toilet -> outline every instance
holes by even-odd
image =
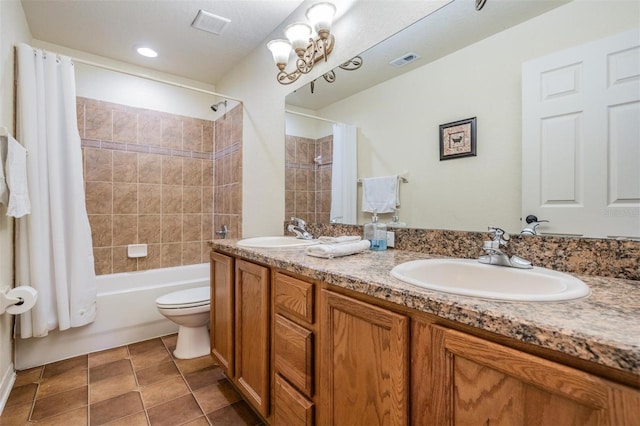
[[[179,325],[178,335],[176,348],[173,353],[177,359],[190,359],[208,355],[210,350],[208,323],[210,319],[210,287],[206,286],[173,292],[157,298],[156,303],[159,312],[168,319]]]

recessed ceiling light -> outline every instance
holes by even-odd
[[[158,53],[154,50],[148,47],[138,47],[136,50],[140,55],[151,58],[154,58],[158,56]]]

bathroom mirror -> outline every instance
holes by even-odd
[[[476,11],[472,1],[456,0],[361,54],[364,65],[357,71],[335,70],[336,80],[331,84],[318,77],[312,94],[308,84],[286,96],[286,110],[358,126],[357,178],[401,174],[409,181],[400,186],[399,220],[414,228],[485,231],[490,224],[518,234],[523,225],[521,221],[522,127],[522,64],[533,59],[637,26],[623,2],[547,1],[488,1],[482,11]],[[439,125],[474,118],[477,124],[477,156],[439,161]],[[357,211],[357,224],[369,222],[369,216]],[[383,222],[392,221],[391,213],[380,217]],[[358,201],[362,192],[358,185]]]

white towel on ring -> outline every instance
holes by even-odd
[[[9,189],[9,198],[6,215],[19,218],[31,212],[31,205],[28,191],[26,162],[27,160],[27,151],[22,145],[9,135],[7,136],[8,142],[8,150],[5,170],[7,185]]]
[[[339,244],[351,242],[360,241],[362,238],[359,236],[344,236],[334,237],[324,236],[320,236],[318,239],[319,242],[323,244]]]
[[[345,256],[362,252],[370,248],[370,240],[361,240],[361,241],[336,244],[320,244],[309,246],[305,249],[305,254],[316,257],[327,258],[331,258]]]
[[[387,213],[393,212],[395,208],[399,205],[399,175],[387,176],[362,179],[363,190],[362,203],[362,211],[368,212]]]

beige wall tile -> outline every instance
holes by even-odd
[[[93,247],[108,247],[112,246],[112,220],[113,216],[111,214],[97,215],[90,214],[88,217],[91,229]]]
[[[138,213],[142,214],[161,213],[161,203],[162,189],[161,185],[153,184],[138,184]]]
[[[195,186],[203,186],[203,160],[197,159],[192,159],[184,158],[183,161],[183,181],[184,185]]]
[[[137,214],[137,209],[138,196],[137,191],[137,184],[123,183],[113,183],[113,214]]]
[[[182,202],[183,204],[183,187],[176,185],[162,185],[162,213],[167,213],[171,214],[182,213],[183,211]]]
[[[161,235],[161,239],[162,243],[167,243],[182,242],[182,215],[179,214],[175,215],[168,214],[170,215],[162,215]]]
[[[202,187],[202,213],[213,213],[213,207],[214,199],[213,201],[214,187]]]
[[[134,258],[128,258],[127,253],[127,246],[117,246],[113,248],[113,273],[128,272],[137,271],[137,260]]]
[[[138,154],[139,180],[140,183],[147,183],[160,184],[162,181],[162,156],[154,154],[142,154]]]
[[[113,151],[113,182],[125,182],[136,183],[138,180],[138,154],[134,152],[118,151]]]
[[[202,186],[183,186],[183,213],[199,213],[203,211],[202,204]]]
[[[132,244],[137,244],[138,240],[137,236],[138,232],[137,220],[138,216],[134,214],[126,215],[117,214],[113,216],[113,246],[122,246]]]
[[[183,232],[182,241],[185,242],[202,241],[202,214],[184,214],[183,217]]]
[[[151,112],[145,112],[138,115],[138,142],[139,144],[155,146],[162,146],[161,119],[159,113]]]
[[[184,265],[202,263],[202,245],[200,241],[196,242],[188,242],[182,244],[182,264]]]
[[[88,144],[83,150],[87,209],[89,213],[96,260],[96,273],[102,274],[196,263],[208,260],[207,254],[209,250],[206,242],[214,237],[214,203],[223,214],[217,217],[230,229],[229,238],[240,236],[241,220],[241,138],[234,142],[234,135],[241,135],[241,129],[233,130],[238,124],[242,126],[242,114],[228,114],[217,123],[78,97],[77,110],[79,127]],[[149,244],[146,258],[130,259],[126,256],[126,245],[138,242]],[[153,153],[126,151],[125,143],[136,143],[148,146],[157,151]],[[202,154],[215,149],[230,151],[216,161],[202,158]],[[173,152],[165,148],[194,151],[193,158],[181,156],[184,152]]]
[[[113,111],[113,140],[118,142],[135,143],[137,142],[138,134],[138,118],[136,113],[124,111]]]
[[[112,273],[112,247],[106,247],[104,248],[94,248],[94,267],[96,275],[101,275],[108,274]]]
[[[138,241],[145,244],[160,243],[161,241],[161,216],[158,214],[154,215],[140,215],[138,218]]]
[[[182,263],[182,243],[173,243],[169,244],[161,244],[161,263],[162,267],[180,266]]]
[[[147,257],[138,258],[138,270],[146,270],[160,268],[161,266],[161,244],[149,244],[147,248]]]
[[[168,185],[183,185],[183,159],[180,157],[176,157],[162,156],[162,183]]]
[[[167,148],[178,149],[182,149],[182,121],[176,118],[169,116],[164,116],[161,121],[162,125],[162,146]]]
[[[207,241],[213,239],[213,214],[209,213],[210,214],[202,214],[202,240]]]
[[[85,171],[85,181],[106,181],[108,182],[112,180],[112,152],[114,151],[92,148],[83,148]]]
[[[95,139],[109,141],[113,141],[112,124],[112,110],[106,106],[100,105],[86,105],[85,110],[85,137]]]
[[[109,182],[86,182],[86,188],[85,192],[87,209],[88,214],[111,214],[113,205],[113,185]]]
[[[206,122],[203,126],[203,152],[214,152],[214,127],[212,122]]]
[[[203,145],[203,122],[202,120],[186,118],[183,122],[183,149],[193,151],[202,151]]]
[[[202,175],[202,184],[205,186],[213,186],[213,179],[214,171],[213,173],[214,162],[211,160],[203,160]]]

